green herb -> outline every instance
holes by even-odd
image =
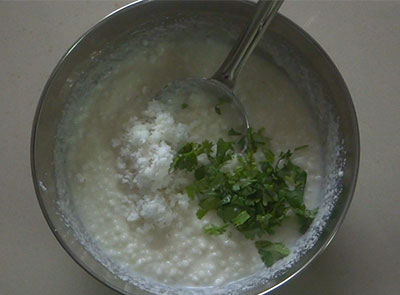
[[[230,142],[225,141],[221,138],[220,138],[217,143],[217,149],[215,159],[215,165],[219,165],[223,164],[228,161],[232,159],[233,149],[233,144]]]
[[[241,133],[236,131],[232,128],[228,131],[228,135],[231,136],[240,136],[241,134]]]
[[[194,173],[194,180],[186,189],[187,195],[192,199],[197,199],[200,207],[196,214],[200,220],[210,211],[215,211],[225,224],[222,228],[208,224],[203,230],[209,234],[220,234],[225,232],[227,225],[231,224],[248,239],[260,239],[266,234],[273,234],[276,228],[280,226],[285,219],[289,218],[291,212],[296,215],[300,225],[300,231],[305,233],[318,211],[307,209],[303,200],[305,187],[307,179],[307,173],[291,161],[293,152],[289,150],[282,152],[276,157],[269,147],[270,139],[263,134],[263,129],[256,131],[249,129],[245,135],[236,144],[221,138],[214,144],[207,140],[200,143],[188,143],[179,150],[171,165],[170,170],[185,170]],[[268,266],[272,265],[275,261],[288,255],[289,251],[282,243],[271,243],[267,241],[257,241],[256,246],[264,262]],[[232,171],[228,172],[222,167],[235,157],[239,163]],[[201,166],[196,158],[201,154],[205,154],[209,160],[209,164]],[[235,152],[247,140],[247,147],[243,155]],[[230,129],[229,136],[240,136],[237,131]],[[256,161],[254,155],[257,151],[257,159],[262,159]],[[306,148],[303,146],[296,149]]]
[[[310,146],[306,145],[302,145],[302,146],[297,147],[293,150],[296,151],[297,151],[308,148]]]
[[[271,266],[278,260],[283,258],[289,255],[290,251],[283,243],[274,243],[267,241],[257,241],[255,244],[262,259],[266,266],[270,267]]]
[[[242,212],[238,214],[238,215],[231,219],[231,221],[235,226],[239,226],[243,224],[251,217],[247,212],[248,211],[242,211]]]
[[[229,224],[225,224],[221,226],[217,226],[212,224],[208,224],[204,226],[203,229],[206,234],[213,235],[220,235],[226,232],[227,228],[228,228]]]
[[[186,109],[188,106],[189,105],[185,103],[184,102],[181,106],[182,109]]]
[[[305,233],[308,229],[315,217],[318,211],[317,209],[311,210],[309,210],[305,208],[300,208],[302,209],[296,209],[294,210],[298,218],[298,220],[300,224],[300,231],[301,233]]]
[[[261,147],[265,147],[270,142],[270,138],[267,137],[263,135],[264,131],[264,128],[259,129],[258,131],[254,132],[252,128],[249,128],[248,133],[247,131],[247,136],[249,147],[253,152],[255,152]]]
[[[195,143],[188,143],[181,148],[178,152],[173,161],[170,167],[170,171],[178,169],[192,171],[196,168],[198,164],[197,157],[203,153],[207,154],[207,156],[211,157],[212,148],[213,144],[209,141],[205,140],[201,144]]]
[[[221,111],[220,106],[224,105],[222,104],[230,103],[231,101],[231,99],[227,97],[226,97],[223,96],[218,98],[218,102],[215,106],[214,108],[215,112],[219,115],[221,115]]]
[[[250,152],[255,153],[260,148],[264,148],[268,146],[271,139],[263,135],[264,129],[265,128],[260,128],[258,131],[254,132],[253,128],[249,127],[247,131],[246,135],[242,136],[237,143],[239,147],[242,151],[245,146],[246,141],[247,143],[247,150]]]

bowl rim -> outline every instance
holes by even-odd
[[[36,196],[43,215],[47,223],[53,234],[59,243],[73,260],[84,270],[90,275],[105,286],[117,292],[127,295],[131,294],[99,276],[98,274],[94,272],[78,257],[74,253],[66,244],[60,234],[57,230],[48,214],[44,203],[42,199],[42,192],[40,186],[40,182],[36,175],[35,152],[36,135],[43,105],[49,89],[57,73],[71,53],[90,35],[110,19],[116,17],[126,9],[148,4],[150,2],[156,2],[159,0],[136,0],[113,11],[102,18],[77,39],[64,54],[58,62],[49,77],[41,93],[34,116],[32,127],[30,145],[30,159],[32,180]],[[305,39],[318,51],[320,55],[330,66],[337,78],[344,95],[347,97],[347,105],[352,125],[353,133],[357,136],[353,139],[355,144],[354,153],[354,171],[348,189],[348,196],[342,210],[341,214],[331,232],[317,251],[302,265],[296,271],[268,289],[255,294],[256,295],[264,295],[271,292],[284,284],[300,273],[305,269],[327,248],[334,238],[342,224],[352,201],[354,194],[359,171],[360,155],[360,136],[358,123],[354,104],[349,91],[341,74],[332,60],[321,46],[305,31],[298,25],[282,14],[278,13],[277,17],[293,29]],[[248,0],[237,0],[243,4],[255,6],[255,2]]]

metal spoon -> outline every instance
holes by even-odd
[[[246,61],[251,54],[282,4],[284,0],[259,0],[257,4],[255,13],[251,21],[241,34],[241,35],[220,67],[214,75],[210,78],[188,78],[174,81],[166,85],[156,96],[161,98],[167,92],[170,94],[179,89],[192,89],[197,88],[210,94],[215,97],[224,97],[229,98],[234,104],[241,115],[245,126],[245,133],[250,127],[250,125],[247,113],[239,98],[234,94],[233,89],[237,78]]]

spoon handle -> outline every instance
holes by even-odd
[[[212,78],[222,83],[231,88],[234,88],[235,81],[243,66],[251,54],[283,2],[283,0],[259,0],[257,4],[255,13],[250,23],[242,33],[240,37],[220,67]]]

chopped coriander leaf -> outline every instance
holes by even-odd
[[[264,128],[260,128],[259,130],[255,132],[251,132],[250,134],[254,143],[254,145],[258,146],[262,145],[263,146],[270,142],[270,138],[267,137],[263,135],[265,130]]]
[[[196,180],[200,180],[205,177],[206,173],[206,167],[204,166],[202,166],[200,167],[195,170],[195,174],[194,175],[196,179]]]
[[[240,213],[231,220],[232,223],[237,226],[244,224],[251,216],[246,212],[248,211],[243,211]]]
[[[174,170],[177,169],[192,171],[197,165],[197,157],[199,153],[198,152],[197,145],[193,143],[189,143],[179,150],[177,155],[174,159],[170,169]]]
[[[236,206],[232,204],[232,202],[228,204],[230,205],[221,206],[217,211],[218,216],[222,218],[224,222],[229,222],[234,218],[237,216],[240,211],[240,209]]]
[[[222,96],[218,98],[218,102],[215,106],[214,109],[217,114],[219,115],[223,114],[221,112],[220,106],[224,104],[232,102],[230,101],[232,100],[228,97]]]
[[[206,234],[213,235],[220,235],[226,232],[227,228],[228,228],[229,224],[225,224],[221,226],[217,226],[212,224],[208,224],[204,226],[203,229]]]
[[[265,136],[264,135],[264,128],[260,128],[256,133],[251,127],[247,129],[247,133],[238,141],[239,148],[242,150],[247,140],[247,150],[250,152],[257,152],[258,148],[266,148],[269,144],[270,140],[271,139]]]
[[[178,152],[173,161],[170,167],[170,172],[178,169],[183,170],[192,171],[196,169],[198,165],[197,157],[202,154],[206,154],[210,159],[212,150],[212,143],[206,140],[201,143],[203,144],[193,143],[188,143],[181,148]]]
[[[199,209],[198,211],[197,209],[196,215],[198,219],[201,219],[206,215],[207,211],[203,209]]]
[[[253,132],[253,129],[250,128],[252,132],[250,132],[251,138],[252,136],[252,141],[257,145],[264,145],[270,141],[270,138],[267,137],[263,135],[265,130],[265,128],[260,128],[257,132]]]
[[[271,150],[268,149],[263,151],[265,158],[266,162],[270,164],[272,164],[273,163],[275,159],[275,155],[274,154]]]
[[[232,128],[228,131],[228,135],[231,136],[240,136],[241,134],[242,133],[238,132]]]
[[[270,267],[271,266],[277,261],[289,255],[290,251],[283,243],[274,243],[267,241],[257,241],[255,244],[262,259],[266,266]]]
[[[305,233],[308,229],[315,217],[319,209],[309,210],[305,208],[301,208],[303,209],[295,209],[294,212],[295,212],[298,219],[300,225],[300,229],[299,229],[301,233]]]
[[[216,159],[216,163],[218,164],[222,164],[230,160],[231,160],[233,151],[233,146],[231,142],[227,142],[220,138],[217,143]]]
[[[304,192],[308,174],[300,167],[294,164],[291,160],[293,152],[289,150],[280,153],[278,157],[269,149],[269,138],[263,135],[263,129],[255,131],[250,128],[245,136],[241,138],[236,144],[239,145],[247,140],[248,144],[245,154],[235,154],[235,143],[220,138],[215,145],[208,140],[201,143],[187,143],[177,152],[169,171],[184,170],[194,173],[194,181],[185,189],[189,198],[198,199],[200,208],[196,214],[199,219],[203,218],[209,211],[215,211],[225,224],[231,224],[248,239],[262,238],[266,234],[272,234],[292,212],[296,215],[300,225],[300,231],[305,233],[315,216],[317,211],[307,209],[304,203]],[[269,266],[279,259],[289,254],[288,250],[282,243],[271,243],[267,241],[257,241],[256,245],[265,264]],[[222,167],[235,157],[238,163],[233,170],[226,172]],[[197,157],[205,153],[210,163],[203,165],[198,164]],[[223,230],[210,224],[207,228],[208,234],[216,234]],[[263,158],[256,161],[254,155],[259,149]],[[239,133],[231,129],[228,134],[236,137]]]
[[[309,147],[309,145],[304,145],[297,147],[293,150],[296,151],[297,151],[305,149]]]
[[[221,205],[221,201],[218,197],[212,196],[208,198],[207,198],[200,202],[200,207],[206,211],[206,212],[213,209],[218,209]]]
[[[195,185],[192,184],[192,185],[187,186],[186,188],[186,192],[189,198],[194,199],[195,195],[197,189],[196,189]]]
[[[213,143],[209,142],[211,141],[205,140],[202,143],[202,150],[209,158],[210,160],[210,156],[212,158],[211,154],[212,152]]]
[[[188,106],[189,105],[185,103],[184,102],[181,106],[182,109],[186,109]]]

